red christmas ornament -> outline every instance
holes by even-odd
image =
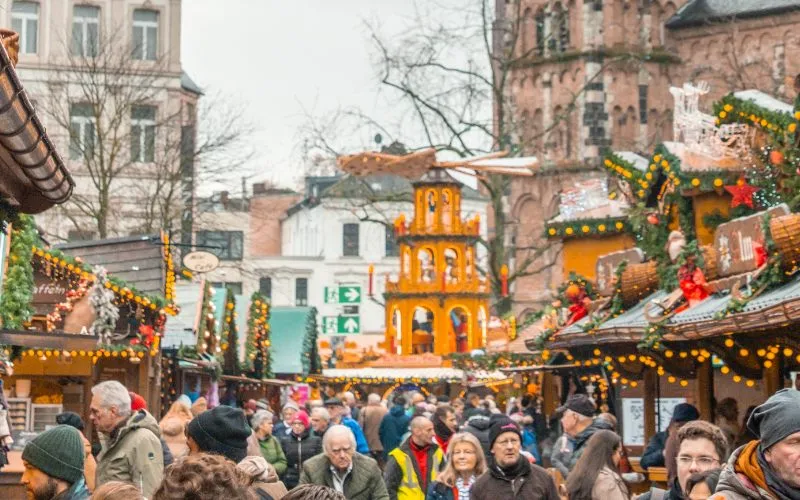
[[[750,208],[754,208],[753,199],[753,194],[761,189],[748,184],[744,178],[740,178],[734,186],[725,186],[725,190],[729,192],[732,196],[731,204],[731,208],[734,208],[740,205],[744,205]]]

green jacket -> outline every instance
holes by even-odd
[[[349,500],[390,500],[379,466],[374,459],[355,453],[353,457],[352,469],[344,482],[344,496]],[[334,489],[334,486],[330,461],[326,455],[320,454],[304,462],[299,484],[310,484],[323,485]]]
[[[160,438],[160,430],[154,417],[145,410],[140,410],[134,414],[118,428],[114,430],[105,442],[101,451],[97,458],[96,482],[98,486],[110,481],[121,481],[131,483],[140,488],[145,498],[152,498],[153,493],[162,481],[164,465],[162,448]]]
[[[259,439],[261,454],[266,461],[274,466],[278,476],[282,476],[285,472],[287,468],[287,461],[281,445],[278,439],[271,435],[263,440]]]

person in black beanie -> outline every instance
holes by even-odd
[[[477,479],[470,494],[470,500],[526,499],[560,500],[554,481],[544,469],[531,463],[521,454],[522,440],[521,429],[511,420],[507,418],[495,422],[489,430],[490,452],[488,458],[488,470]]]
[[[240,409],[233,408],[228,406],[219,406],[200,414],[187,424],[187,443],[190,455],[203,452],[219,454],[239,464],[247,455],[248,439],[252,432],[247,422],[244,412]]]

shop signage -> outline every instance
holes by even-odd
[[[623,262],[627,262],[631,264],[637,264],[643,262],[644,258],[641,250],[637,248],[619,251],[604,255],[598,258],[596,265],[596,280],[598,293],[604,296],[609,296],[613,295],[615,285],[614,280],[617,267]]]
[[[215,255],[206,251],[194,251],[186,254],[183,258],[183,266],[193,272],[200,273],[206,273],[215,270],[219,265],[219,258]]]
[[[34,313],[37,315],[46,315],[53,311],[56,305],[65,301],[67,292],[67,281],[55,281],[37,269],[34,273],[34,282],[33,299]]]
[[[732,276],[755,270],[760,262],[766,257],[765,240],[762,228],[764,213],[762,212],[753,215],[736,219],[720,225],[715,232],[714,244],[717,254],[717,266],[718,274],[722,277]],[[771,208],[767,211],[773,217],[781,216],[788,213],[788,208],[783,204]]]

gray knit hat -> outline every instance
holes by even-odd
[[[764,451],[788,436],[800,431],[800,391],[792,389],[781,389],[774,394],[765,402],[756,408],[752,413],[747,423],[748,429],[760,439],[760,449]]]
[[[79,431],[69,425],[58,425],[40,434],[28,443],[24,449],[21,459],[53,478],[60,479],[72,484],[82,478],[84,474],[84,446]]]

